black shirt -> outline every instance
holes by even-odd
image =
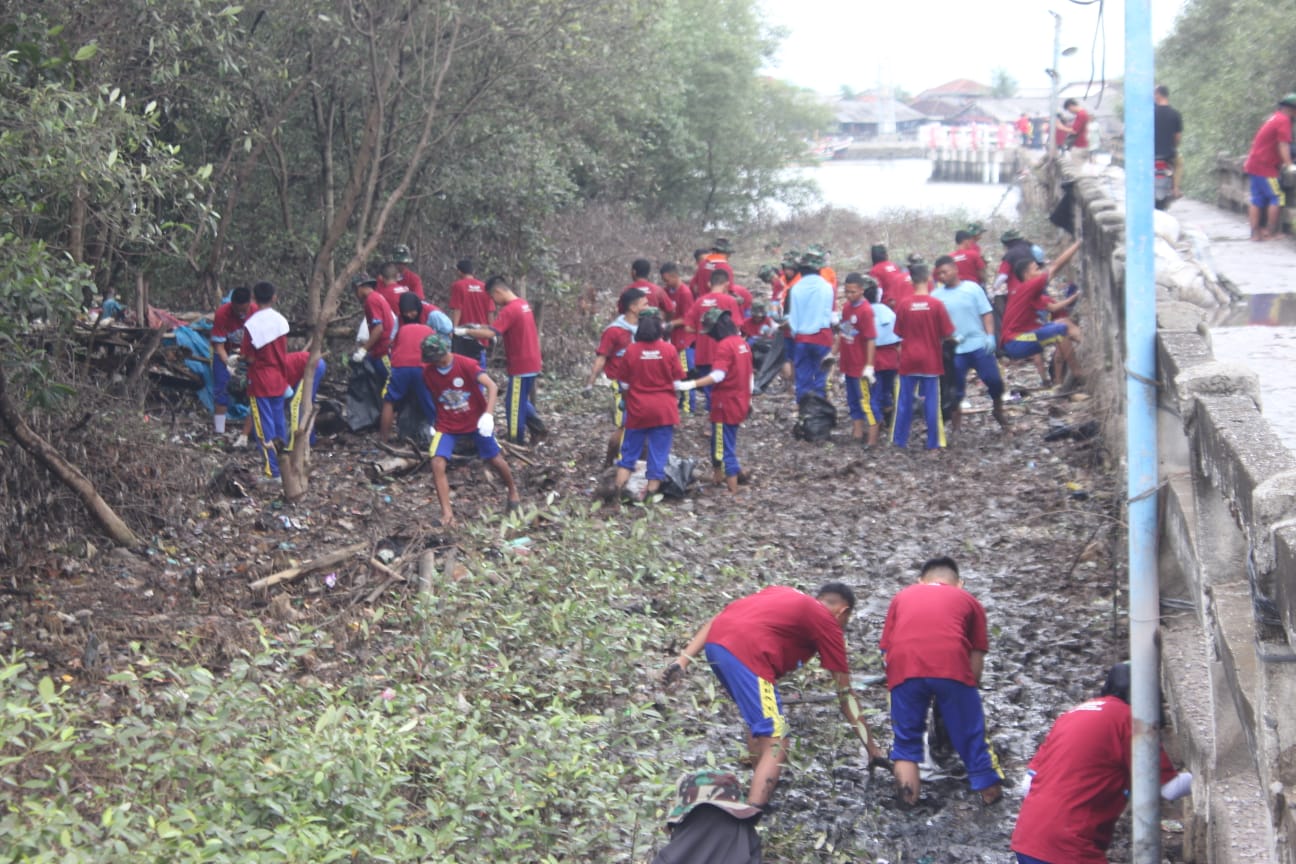
[[[1175,141],[1175,137],[1182,132],[1182,119],[1180,113],[1170,105],[1163,105],[1157,104],[1154,110],[1154,155],[1171,162],[1175,158],[1177,150]]]

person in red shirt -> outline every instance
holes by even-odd
[[[919,396],[923,399],[927,426],[926,447],[931,450],[946,446],[941,410],[940,379],[944,368],[942,342],[954,335],[954,327],[943,303],[930,296],[927,265],[921,263],[913,268],[915,295],[897,304],[894,334],[904,340],[900,350],[899,375],[892,426],[892,442],[899,447],[907,447],[912,424],[914,403]]]
[[[590,373],[585,386],[585,391],[590,392],[602,374],[611,394],[613,429],[608,441],[605,465],[613,465],[622,449],[625,405],[622,392],[620,370],[622,359],[633,342],[642,312],[650,307],[647,292],[637,288],[629,288],[621,294],[618,301],[619,315],[603,332]]]
[[[437,405],[437,425],[433,429],[428,453],[431,457],[435,487],[441,511],[440,524],[448,528],[455,525],[446,470],[459,436],[472,435],[478,455],[502,480],[507,489],[506,508],[510,512],[520,506],[519,494],[509,467],[494,436],[494,412],[498,390],[496,384],[472,359],[452,353],[450,339],[440,334],[434,333],[424,338],[421,349],[425,365],[423,372],[424,383]]]
[[[968,772],[971,789],[980,792],[983,803],[995,803],[1001,798],[1004,776],[986,738],[984,711],[978,690],[988,647],[987,623],[983,606],[964,589],[955,560],[940,556],[924,563],[917,583],[900,591],[889,604],[880,641],[886,668],[894,739],[891,753],[899,798],[904,805],[916,805],[920,792],[919,764],[923,761],[928,708],[933,701]]]
[[[780,266],[785,285],[784,290],[779,302],[778,316],[783,319],[784,349],[785,360],[780,375],[787,382],[793,382],[794,376],[797,344],[788,321],[791,305],[791,290],[801,279],[799,265],[800,251],[790,250],[785,255]]]
[[[700,379],[676,382],[676,390],[686,391],[699,387],[710,387],[711,451],[716,483],[726,485],[731,495],[737,495],[741,468],[737,454],[737,430],[750,413],[753,369],[750,347],[739,333],[729,310],[717,307],[707,311],[701,323],[701,331],[717,341],[709,372]]]
[[[1272,239],[1282,233],[1280,209],[1285,206],[1285,196],[1279,181],[1280,175],[1292,169],[1291,143],[1293,139],[1292,120],[1296,115],[1296,93],[1291,93],[1279,101],[1277,109],[1260,128],[1254,138],[1244,166],[1250,182],[1250,200],[1248,211],[1252,240],[1258,241]],[[1264,229],[1260,223],[1264,215]]]
[[[376,279],[365,274],[358,274],[351,280],[354,291],[363,308],[368,331],[368,338],[365,344],[356,350],[352,357],[354,363],[363,364],[382,381],[386,381],[390,367],[389,353],[391,341],[400,326],[392,308],[376,290]]]
[[[248,361],[248,392],[254,430],[262,451],[266,476],[280,477],[278,458],[280,449],[287,450],[289,437],[285,420],[284,398],[289,386],[287,367],[287,335],[290,328],[286,319],[275,308],[276,288],[272,283],[264,281],[256,284],[252,290],[253,298],[260,309],[245,321],[241,352]]]
[[[659,310],[649,307],[638,321],[633,343],[629,346],[616,371],[617,379],[625,389],[625,423],[616,475],[616,487],[625,488],[641,453],[646,452],[647,496],[655,495],[665,477],[675,429],[680,417],[674,384],[684,378],[675,348],[663,339],[664,329]]]
[[[733,243],[726,238],[716,238],[709,252],[703,252],[690,284],[694,297],[700,297],[708,292],[712,276],[717,270],[725,272],[728,277],[727,284],[732,285],[736,279],[728,258],[733,252]],[[735,314],[735,320],[740,320],[742,316],[741,311]]]
[[[661,265],[659,272],[664,290],[674,303],[675,311],[669,326],[671,343],[676,349],[685,378],[694,377],[694,349],[695,335],[688,327],[695,298],[689,286],[683,282],[677,264],[669,261]],[[691,414],[695,408],[696,393],[680,394],[679,402],[681,413]]]
[[[219,436],[224,434],[230,397],[227,389],[233,369],[237,368],[239,344],[242,340],[244,322],[259,308],[252,302],[252,290],[246,286],[238,286],[231,291],[230,300],[219,307],[215,314],[209,337],[211,345],[212,388],[214,407],[214,429]]]
[[[695,334],[692,380],[703,379],[710,373],[715,351],[715,340],[710,337],[702,322],[704,317],[709,310],[717,308],[730,313],[734,321],[741,319],[736,300],[727,290],[731,278],[726,270],[713,270],[709,278],[709,292],[697,297],[691,309],[690,319],[686,326],[690,332]],[[709,411],[711,395],[709,387],[702,387],[703,393]]]
[[[769,317],[767,303],[763,300],[754,300],[752,303],[750,316],[742,321],[738,329],[749,345],[759,339],[770,339],[778,332],[778,324]]]
[[[1099,697],[1085,702],[1060,715],[1029,765],[1029,788],[1020,809],[1010,844],[1020,864],[1105,864],[1114,826],[1125,808],[1131,781],[1132,722],[1129,704],[1130,674],[1128,662],[1113,665]],[[1164,750],[1160,753],[1161,796],[1167,800],[1177,800],[1191,792],[1192,775],[1186,771],[1177,773]]]
[[[421,278],[411,268],[413,260],[409,247],[403,244],[398,244],[391,249],[391,263],[397,266],[397,282],[403,288],[397,293],[403,293],[407,291],[414,294],[421,300],[426,299]]]
[[[286,394],[286,426],[288,434],[288,451],[294,450],[301,422],[301,410],[304,399],[305,370],[309,361],[310,351],[299,351],[286,354],[286,376],[290,384],[289,390]],[[312,413],[317,402],[320,384],[327,370],[327,364],[322,357],[317,360],[311,386],[311,399]],[[314,413],[309,418],[309,441],[312,447],[317,442],[314,430]]]
[[[481,281],[474,277],[474,262],[470,258],[459,259],[456,266],[460,277],[451,284],[449,305],[451,322],[454,327],[486,327],[493,322],[496,310],[495,304]],[[453,340],[455,352],[467,356],[474,357],[484,369],[486,365],[486,349],[490,343],[489,336],[477,340],[478,346],[474,351],[470,341],[461,338]]]
[[[1063,110],[1071,113],[1073,118],[1070,124],[1065,123],[1060,114],[1056,125],[1055,138],[1058,149],[1071,149],[1076,157],[1082,159],[1086,158],[1089,146],[1088,131],[1090,116],[1075,98],[1069,98],[1064,102]]]
[[[978,250],[974,248],[976,244],[975,237],[965,230],[958,230],[955,235],[956,249],[949,255],[953,259],[958,271],[960,280],[973,282],[984,287],[985,281],[986,263]]]
[[[852,425],[852,439],[872,445],[877,443],[879,431],[869,395],[875,379],[874,366],[875,341],[877,337],[872,307],[864,298],[864,275],[850,272],[846,277],[838,333],[839,364],[845,379],[846,398]]]
[[[418,321],[423,311],[423,303],[411,291],[400,295],[401,325],[392,342],[390,353],[390,374],[383,391],[383,402],[379,427],[379,440],[385,442],[390,439],[397,406],[410,400],[414,401],[421,411],[429,428],[436,426],[436,405],[423,380],[423,367],[422,346],[426,337],[437,331]]]
[[[653,282],[648,278],[651,273],[652,264],[648,259],[637,259],[631,263],[632,284],[621,290],[622,295],[632,289],[637,289],[645,293],[648,299],[648,305],[661,310],[664,320],[670,321],[676,313],[675,302],[663,287]]]
[[[867,750],[870,768],[886,762],[882,750],[873,740],[850,679],[844,630],[857,603],[853,589],[841,582],[823,584],[814,597],[788,587],[772,586],[733,602],[697,631],[675,662],[666,668],[666,681],[677,679],[704,649],[709,664],[737,706],[749,730],[747,745],[755,766],[748,802],[762,809],[769,803],[788,755],[786,740],[789,728],[775,682],[817,654],[823,668],[833,676],[841,712]]]
[[[1069,318],[1041,325],[1038,316],[1039,310],[1050,308],[1047,289],[1050,278],[1074,256],[1081,244],[1078,240],[1065,250],[1045,269],[1032,257],[1018,261],[1014,266],[1013,278],[1009,280],[1007,300],[1001,328],[1001,346],[1007,358],[1019,360],[1042,354],[1046,346],[1056,344],[1058,356],[1077,381],[1083,377],[1075,360],[1074,344],[1080,344],[1081,333],[1077,325]],[[1041,367],[1041,376],[1045,387],[1051,383]],[[1076,294],[1062,304],[1074,303],[1080,295]]]
[[[1014,125],[1020,137],[1020,145],[1023,149],[1029,146],[1031,134],[1031,122],[1026,112],[1022,112],[1018,119]]]
[[[533,402],[535,382],[542,369],[541,350],[532,308],[526,300],[516,295],[504,277],[497,275],[487,279],[486,288],[498,310],[491,328],[456,326],[454,335],[478,338],[500,337],[505,347],[507,377],[505,395],[506,433],[508,440],[523,445],[528,431],[541,438],[547,433]]]
[[[910,274],[889,260],[886,245],[876,244],[871,247],[870,253],[873,265],[868,274],[877,281],[881,294],[880,300],[894,310],[898,308],[899,303],[913,295],[913,281]]]

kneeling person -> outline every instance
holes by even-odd
[[[498,391],[495,383],[472,359],[451,353],[451,343],[447,337],[434,333],[423,340],[424,382],[437,404],[437,426],[433,429],[429,449],[443,526],[455,524],[450,502],[450,490],[446,472],[457,438],[464,435],[473,435],[478,455],[496,472],[507,487],[507,508],[513,510],[521,503],[511,472],[494,437],[494,410]]]

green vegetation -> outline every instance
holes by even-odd
[[[1158,81],[1171,88],[1171,102],[1184,114],[1183,153],[1186,163],[1186,192],[1211,199],[1214,193],[1214,160],[1220,152],[1245,157],[1257,128],[1273,112],[1276,101],[1294,88],[1290,71],[1296,61],[1296,24],[1285,7],[1260,0],[1189,0],[1172,34],[1161,44],[1156,57]]]

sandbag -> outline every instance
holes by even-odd
[[[793,428],[792,434],[796,438],[810,442],[820,442],[828,439],[837,421],[837,410],[833,403],[815,393],[809,393],[803,397],[798,404],[798,418]]]

